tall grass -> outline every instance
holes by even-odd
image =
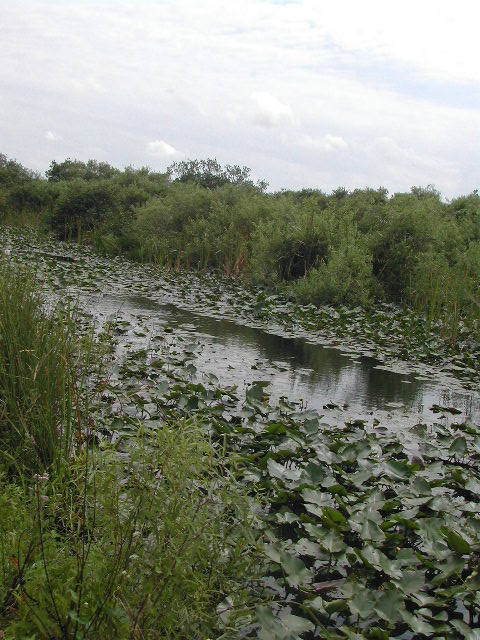
[[[249,526],[248,503],[227,462],[219,456],[193,421],[168,425],[157,433],[143,433],[133,442],[128,458],[120,459],[113,450],[85,450],[53,477],[40,477],[31,492],[22,492],[14,485],[4,485],[0,494],[0,572],[0,630],[5,629],[5,639],[24,638],[75,640],[189,638],[219,637],[219,607],[234,615],[235,609],[249,602],[248,580],[254,573],[255,541]]]
[[[71,376],[75,353],[71,314],[61,315],[54,310],[46,311],[32,275],[27,272],[17,273],[3,259],[0,263],[0,465],[9,473],[28,473],[41,472],[69,453],[74,435],[71,387]]]
[[[255,573],[256,543],[250,524],[249,498],[233,473],[234,465],[219,453],[193,419],[167,423],[153,433],[141,425],[137,434],[132,433],[127,454],[95,439],[94,420],[100,410],[93,393],[89,364],[93,367],[102,361],[100,349],[90,337],[80,338],[73,312],[59,313],[45,308],[32,273],[18,273],[3,260],[0,264],[0,637],[10,640],[21,638],[53,640],[196,638],[219,637],[234,637],[221,622],[220,609],[235,627],[235,610],[251,603],[248,582]]]

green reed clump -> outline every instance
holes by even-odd
[[[49,311],[43,303],[32,273],[16,271],[3,260],[0,271],[0,637],[69,640],[115,638],[172,638],[232,637],[237,611],[251,604],[256,545],[249,498],[235,476],[232,462],[227,461],[192,419],[163,424],[158,431],[147,431],[142,424],[120,451],[100,441],[96,423],[102,409],[95,390],[102,387],[101,346],[84,327],[85,339],[71,312]]]
[[[47,469],[61,456],[68,454],[72,443],[72,399],[70,389],[70,377],[74,352],[71,317],[61,315],[55,311],[46,311],[39,295],[32,275],[26,272],[18,273],[4,261],[0,261],[0,465],[8,474],[21,472],[29,474]]]
[[[141,432],[132,442],[127,456],[121,457],[112,449],[86,449],[54,476],[39,476],[30,493],[3,481],[0,498],[0,626],[5,638],[59,638],[66,640],[116,638],[195,638],[218,637],[222,625],[220,613],[235,627],[235,611],[248,603],[252,595],[247,583],[254,573],[255,542],[248,513],[248,502],[229,465],[191,420],[163,427],[158,433]]]

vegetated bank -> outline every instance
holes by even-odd
[[[69,160],[51,165],[44,178],[1,155],[0,168],[0,211],[4,221],[37,223],[61,237],[92,243],[99,250],[169,267],[202,270],[212,269],[245,278],[251,282],[274,288],[302,304],[338,304],[371,306],[380,302],[403,303],[424,314],[428,324],[440,322],[443,336],[454,343],[465,325],[478,336],[480,301],[480,198],[477,192],[444,203],[436,189],[415,187],[408,193],[389,195],[385,189],[346,190],[340,187],[328,195],[317,189],[266,193],[266,182],[253,183],[248,167],[220,166],[215,160],[175,162],[165,174],[129,167],[121,171],[105,163]]]

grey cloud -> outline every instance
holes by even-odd
[[[432,182],[448,196],[473,190],[477,185],[479,109],[460,109],[385,89],[372,72],[364,82],[355,75],[355,51],[362,49],[362,65],[383,55],[384,67],[402,55],[393,36],[391,46],[374,33],[383,23],[367,9],[364,22],[352,22],[345,2],[329,16],[321,3],[311,0],[284,5],[246,0],[241,3],[218,0],[99,5],[77,1],[48,3],[30,2],[12,3],[0,0],[0,34],[3,60],[0,70],[0,127],[1,151],[36,169],[44,170],[52,159],[96,157],[116,165],[152,163],[161,170],[175,157],[217,157],[220,162],[247,165],[274,188],[312,186],[333,188],[341,184],[349,188],[381,184],[392,190],[408,190],[413,183]],[[437,73],[420,48],[408,62],[420,74]],[[341,11],[344,19],[338,26],[332,18]],[[338,66],[343,57],[349,60],[350,68]],[[398,148],[387,144],[386,140],[402,141]]]

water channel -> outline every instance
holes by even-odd
[[[284,396],[291,400],[300,402],[303,407],[320,410],[326,405],[336,405],[361,413],[381,410],[408,413],[410,417],[417,415],[419,419],[433,419],[432,407],[436,406],[435,415],[442,415],[437,406],[456,409],[458,413],[450,418],[459,422],[467,420],[480,423],[480,394],[462,389],[456,380],[438,382],[438,375],[430,378],[417,373],[392,371],[373,358],[345,353],[338,349],[315,344],[308,339],[287,337],[236,323],[232,320],[213,318],[169,303],[165,304],[140,295],[104,294],[97,297],[91,296],[82,300],[90,313],[101,322],[113,317],[128,322],[130,337],[141,347],[147,346],[153,335],[163,334],[174,349],[176,341],[189,345],[189,352],[199,380],[202,375],[215,374],[223,387],[236,385],[240,391],[255,380],[269,380],[268,392],[276,399]]]

